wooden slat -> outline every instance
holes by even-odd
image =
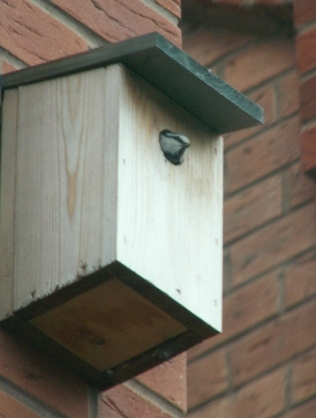
[[[183,52],[158,33],[154,33],[118,43],[105,46],[101,48],[52,62],[14,72],[0,77],[0,83],[3,89],[13,88],[22,85],[36,82],[115,63],[122,63],[138,74],[208,126],[218,134],[245,128],[263,123],[263,109],[251,101]]]
[[[5,120],[2,131],[1,152],[1,218],[0,241],[0,317],[3,318],[12,313],[13,307],[13,279],[14,273],[13,269],[14,261],[14,208],[16,188],[16,159],[18,104],[18,92],[15,90],[5,92],[5,103],[3,107],[3,120]]]
[[[17,310],[65,285],[74,281],[80,276],[86,275],[115,260],[117,145],[116,141],[118,125],[117,112],[118,107],[117,84],[112,69],[108,67],[53,80],[20,87],[19,93],[18,141],[16,170],[15,231],[15,262],[14,309]]]
[[[219,331],[221,330],[222,274],[222,245],[223,151],[222,138],[214,135],[210,129],[198,121],[168,98],[139,77],[122,67],[121,72],[122,79],[121,83],[119,157],[117,260],[144,278],[196,316]],[[159,132],[164,129],[185,134],[191,140],[191,147],[182,165],[174,166],[164,158],[159,145]]]

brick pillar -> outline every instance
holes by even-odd
[[[56,417],[85,418],[118,418],[123,417],[166,418],[183,416],[186,406],[186,356],[181,355],[130,381],[100,394],[92,387],[35,349],[0,329],[0,416],[16,418]],[[181,32],[177,25],[180,15],[180,0],[47,0],[0,0],[0,72],[5,73],[27,66],[42,63],[104,45],[109,42],[115,42],[155,31],[159,32],[175,44],[181,47]]]
[[[192,1],[191,6],[197,14],[184,14],[183,49],[235,87],[260,104],[265,109],[265,125],[225,135],[224,274],[223,333],[208,340],[190,350],[188,354],[188,405],[190,418],[287,418],[316,417],[316,243],[315,184],[302,171],[300,135],[300,114],[305,116],[305,134],[314,128],[316,110],[316,88],[306,87],[310,105],[309,113],[305,111],[304,98],[299,96],[301,82],[316,83],[316,1],[296,0],[296,19],[305,22],[298,35],[299,53],[299,69],[296,58],[296,40],[288,20],[289,30],[284,30],[285,17],[291,9],[290,2],[273,0],[244,1],[240,0],[218,0],[215,5],[205,0]],[[274,5],[283,3],[285,9],[277,11]],[[261,7],[248,7],[252,2]],[[263,3],[267,7],[261,15]]]

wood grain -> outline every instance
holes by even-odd
[[[16,164],[17,179],[15,209],[16,218],[15,235],[15,301],[14,306],[16,310],[29,303],[53,292],[58,288],[74,281],[80,276],[89,274],[115,259],[116,201],[116,142],[118,123],[116,112],[118,108],[115,75],[111,68],[106,69],[102,68],[88,72],[19,88],[19,107],[17,159]]]
[[[122,68],[122,87],[120,107],[119,159],[117,258],[120,262],[153,284],[191,312],[218,330],[221,328],[222,272],[222,169],[223,165],[222,152],[222,139],[160,92],[129,71]],[[161,129],[167,129],[187,135],[191,142],[191,147],[183,164],[179,166],[171,165],[164,157],[160,149],[158,139]]]
[[[84,294],[80,295],[60,306],[55,308],[31,321],[32,324],[83,360],[100,371],[104,371],[136,356],[156,346],[169,339],[186,331],[185,327],[120,281],[115,278],[101,285],[94,288]]]
[[[0,285],[1,319],[8,315],[4,325],[14,330],[102,388],[109,387],[168,359],[221,330],[222,294],[222,211],[223,189],[223,139],[164,94],[121,64],[114,65],[19,87],[5,92],[4,109],[5,113],[2,178],[2,227],[1,255],[5,256],[0,269],[5,278]],[[174,166],[166,160],[159,146],[159,132],[164,129],[182,133],[190,137],[191,147],[181,166]]]
[[[19,310],[67,285],[75,283],[80,278],[100,270],[117,261],[182,306],[195,317],[210,325],[210,332],[221,331],[222,269],[222,140],[207,127],[163,94],[122,65],[115,65],[69,76],[20,87],[18,91],[18,117],[17,128],[13,133],[16,138],[16,159],[11,170],[15,173],[14,224],[14,311]],[[174,166],[165,159],[159,147],[159,133],[163,128],[183,133],[190,138],[191,148],[182,166]],[[5,158],[11,158],[12,150],[8,150]]]

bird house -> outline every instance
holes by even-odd
[[[29,341],[100,388],[107,388],[164,361],[221,330],[222,292],[222,244],[223,146],[220,134],[262,123],[262,110],[256,105],[158,34],[151,34],[13,73],[1,77],[2,98],[0,316],[3,327]],[[172,147],[181,144],[181,138],[187,140],[186,153],[174,163],[165,157],[176,152]],[[162,135],[167,135],[166,143],[162,143]]]

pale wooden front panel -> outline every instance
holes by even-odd
[[[12,176],[16,172],[14,286],[14,307],[17,309],[40,297],[52,293],[56,288],[75,281],[77,277],[93,271],[115,259],[116,191],[116,163],[117,145],[114,139],[117,135],[117,102],[116,83],[109,71],[101,69],[22,87],[18,91],[19,98],[16,166],[12,168]]]
[[[12,313],[13,307],[13,268],[14,246],[14,215],[15,187],[16,175],[15,177],[16,157],[17,119],[18,94],[16,90],[11,90],[5,93],[5,98],[3,103],[2,116],[3,120],[2,127],[1,154],[1,217],[0,240],[0,320]]]
[[[218,330],[221,330],[222,292],[222,210],[223,188],[222,174],[223,166],[223,151],[222,138],[216,136],[206,127],[151,86],[121,67],[122,85],[120,104],[119,173],[118,215],[118,236],[117,240],[118,258],[121,262],[177,301],[193,313]],[[158,138],[161,129],[168,129],[187,135],[192,143],[183,165],[174,166],[165,159],[160,149]]]

